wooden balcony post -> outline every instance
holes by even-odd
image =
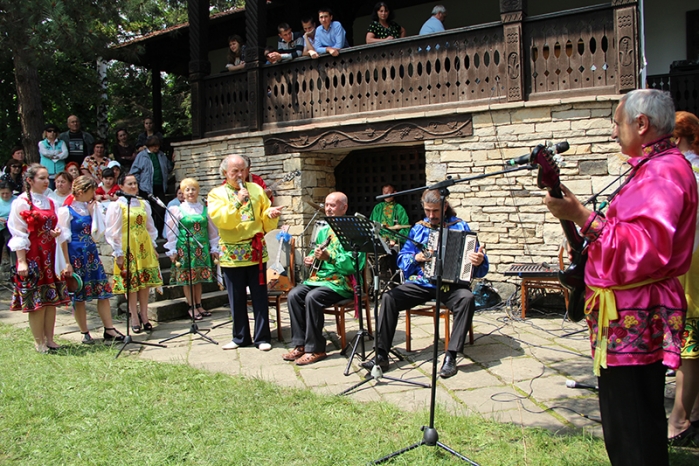
[[[205,132],[205,121],[206,98],[203,78],[210,74],[211,65],[208,59],[209,0],[188,0],[188,9],[190,53],[189,70],[189,78],[191,89],[192,123],[192,139],[202,138]]]
[[[245,14],[246,20],[246,37],[245,68],[247,72],[248,88],[248,98],[250,114],[250,130],[261,130],[263,123],[263,88],[261,66],[265,63],[264,50],[266,43],[266,26],[267,0],[247,0]]]
[[[500,10],[504,36],[505,40],[505,53],[507,61],[507,75],[506,77],[507,101],[519,101],[524,99],[524,84],[523,80],[524,66],[524,62],[522,30],[522,22],[527,14],[527,0],[500,0]]]
[[[617,84],[617,92],[621,93],[638,88],[639,74],[638,64],[639,50],[637,0],[612,0],[612,5],[614,8],[614,25],[616,45],[616,51],[618,55]]]

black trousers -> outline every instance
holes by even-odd
[[[383,294],[377,330],[378,335],[377,346],[385,354],[391,348],[398,321],[399,312],[420,305],[436,296],[436,289],[423,287],[413,283],[405,283]],[[441,302],[454,313],[454,320],[448,350],[458,352],[462,351],[467,333],[471,325],[475,308],[475,301],[472,293],[467,287],[457,287],[450,285],[449,291],[442,292],[440,296]]]
[[[323,309],[344,299],[341,295],[324,286],[316,286],[298,285],[291,290],[287,301],[291,319],[292,341],[292,346],[303,346],[305,352],[326,352],[326,340],[323,334],[324,317]]]
[[[165,222],[165,210],[155,202],[148,200],[147,196],[149,193],[139,190],[139,195],[149,202],[153,215],[154,224],[158,232],[158,236],[167,237],[163,232]],[[159,199],[166,205],[164,189],[161,185],[153,185],[153,195]]]
[[[601,370],[599,380],[599,401],[606,449],[612,466],[667,466],[669,462],[667,439],[667,422],[664,404],[665,367],[661,361],[648,365],[610,367]]]
[[[240,346],[258,345],[262,343],[271,343],[271,336],[269,326],[269,315],[267,285],[259,285],[259,264],[242,267],[221,267],[227,289],[233,322],[232,340]],[[247,298],[246,287],[249,287],[253,307],[254,325],[254,338],[251,338],[247,307]],[[263,263],[263,270],[266,270],[266,263]]]

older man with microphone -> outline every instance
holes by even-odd
[[[254,345],[263,352],[271,349],[266,278],[266,262],[268,258],[264,235],[277,227],[279,217],[283,207],[272,207],[271,202],[261,187],[254,183],[247,183],[249,169],[243,157],[234,154],[226,157],[220,165],[220,173],[227,180],[224,184],[211,190],[208,195],[208,213],[212,221],[219,231],[220,237],[220,265],[227,287],[233,322],[232,341],[222,347],[225,351],[241,347]],[[246,287],[249,288],[253,306],[254,324],[254,335],[251,336],[247,312],[247,298]]]

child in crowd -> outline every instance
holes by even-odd
[[[8,261],[4,263],[8,267],[4,270],[9,270],[10,258],[10,252],[7,246],[11,237],[9,230],[7,227],[7,223],[11,208],[12,203],[16,197],[6,182],[0,180],[0,259],[2,259],[2,255],[6,252]]]
[[[153,221],[150,204],[136,197],[140,189],[135,175],[123,173],[119,182],[120,190],[131,197],[119,197],[117,201],[111,202],[107,210],[107,219],[106,240],[112,246],[115,259],[114,282],[114,294],[127,294],[128,305],[132,320],[131,325],[134,333],[141,333],[141,321],[145,330],[149,331],[153,328],[148,318],[148,297],[150,287],[160,287],[163,283],[157,254],[155,250],[158,232]]]
[[[110,168],[104,168],[102,171],[102,185],[95,190],[96,199],[101,202],[104,201],[116,201],[117,199],[116,192],[120,189],[116,181],[114,170]]]
[[[116,182],[120,179],[120,176],[122,172],[122,167],[120,163],[117,161],[113,160],[112,159],[107,166],[107,168],[109,168],[113,171],[114,175],[114,180],[116,186]]]
[[[105,225],[101,210],[94,199],[96,183],[93,177],[82,175],[72,183],[73,203],[58,209],[58,220],[62,233],[62,250],[74,273],[81,277],[83,288],[71,297],[74,309],[74,317],[83,336],[82,344],[94,344],[88,328],[85,302],[97,299],[97,310],[104,327],[103,337],[105,342],[116,341],[123,341],[123,335],[114,328],[112,318],[109,300],[112,296],[112,287],[102,265],[95,240],[99,240],[105,231]]]

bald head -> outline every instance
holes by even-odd
[[[333,217],[342,216],[346,213],[348,206],[348,201],[347,197],[344,193],[340,192],[334,192],[325,197],[325,210],[326,216]]]
[[[244,182],[247,178],[248,172],[247,164],[244,158],[236,154],[231,154],[224,159],[220,167],[220,173],[225,177],[227,182],[232,186],[237,187],[240,181]]]
[[[75,115],[70,115],[67,120],[67,123],[68,127],[71,132],[78,132],[80,129],[80,122],[79,118]]]

